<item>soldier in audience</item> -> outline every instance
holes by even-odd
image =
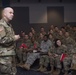
[[[71,28],[71,27],[69,23],[68,22],[65,26],[65,30],[69,32],[70,32]]]
[[[65,28],[66,27],[61,27],[61,30],[63,34],[64,36],[66,31]]]
[[[32,65],[37,58],[39,58],[39,54],[38,51],[39,45],[37,41],[36,41],[34,37],[31,38],[30,48],[28,49],[27,58],[27,59],[24,64],[20,66],[20,67],[24,68],[28,70],[30,70],[31,65]]]
[[[51,44],[54,44],[54,39],[52,34],[50,32],[49,36],[49,40],[53,43]]]
[[[33,33],[30,31],[28,35],[29,35],[29,39],[32,39],[30,38],[34,37]]]
[[[38,71],[44,72],[47,71],[47,67],[49,62],[48,51],[51,46],[52,46],[52,42],[49,40],[49,36],[48,35],[44,35],[43,41],[41,42],[40,49],[41,47],[40,54],[40,64],[39,62],[40,67],[39,67]]]
[[[65,32],[65,44],[67,47],[67,57],[65,58],[63,63],[65,64],[64,67],[64,68],[66,72],[66,74],[64,75],[67,75],[68,70],[70,69],[72,60],[73,54],[74,50],[75,51],[74,47],[75,49],[76,44],[74,40],[70,37],[69,32]]]
[[[76,26],[75,26],[71,29],[73,29],[72,36],[75,41],[76,41]]]
[[[61,40],[64,45],[65,43],[65,36],[63,34],[61,30],[60,30],[58,34],[58,39],[60,39]]]
[[[54,37],[55,39],[58,38],[59,34],[58,36],[59,30],[60,29],[56,26],[55,25],[54,32]]]
[[[34,28],[32,27],[31,26],[31,31],[35,39],[37,40],[37,34]]]
[[[76,47],[75,47],[72,52],[73,56],[72,57],[71,69],[74,70],[76,70]]]
[[[53,23],[50,27],[51,28],[49,29],[54,31],[54,27]]]
[[[46,32],[44,28],[45,27],[41,27],[40,30],[40,34],[41,32],[44,36],[46,33]]]
[[[69,49],[69,50],[73,48],[74,45],[75,47],[75,40],[71,38],[69,32],[66,31],[65,34],[65,44]]]
[[[52,34],[54,39],[56,38],[54,31],[55,30],[50,29],[48,33],[48,34]]]
[[[24,31],[21,31],[20,35],[22,40],[23,38],[24,40],[25,32]]]
[[[20,63],[19,62],[18,66],[22,64],[24,63],[22,62],[25,62],[27,57],[27,53],[31,42],[29,39],[28,35],[26,33],[23,39],[24,40],[19,43],[18,41],[18,45],[19,44],[17,51],[16,50],[17,54],[17,55],[19,59]]]
[[[67,47],[64,45],[62,43],[60,39],[55,39],[55,42],[53,46],[49,49],[48,54],[50,59],[50,63],[51,69],[50,73],[54,75],[59,75],[60,71],[62,67],[61,63],[63,60],[61,56],[67,52]],[[56,67],[56,70],[54,70],[54,67]],[[64,65],[64,64],[63,63],[63,65]]]
[[[37,40],[40,46],[42,40],[43,40],[44,35],[41,33],[40,33],[38,38],[37,39]]]

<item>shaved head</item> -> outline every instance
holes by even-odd
[[[7,21],[12,20],[12,19],[14,15],[14,13],[13,15],[14,11],[11,7],[7,7],[3,9],[2,13],[2,17]]]
[[[14,10],[10,7],[7,7],[3,9],[2,14],[6,13],[7,11],[12,10],[12,11]]]

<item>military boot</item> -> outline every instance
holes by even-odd
[[[54,66],[51,66],[51,70],[50,73],[53,74],[54,70]]]
[[[30,70],[30,64],[24,64],[23,67],[24,68],[27,70]]]
[[[76,64],[72,64],[71,69],[76,70]]]
[[[54,66],[51,66],[51,70],[44,73],[51,74],[53,75],[54,70]]]
[[[23,62],[21,62],[16,65],[18,66],[23,65]]]
[[[65,71],[64,75],[68,75],[68,71]]]
[[[60,69],[56,69],[53,74],[54,75],[59,75],[60,73]]]
[[[44,68],[43,67],[42,64],[39,68],[39,69],[36,70],[38,71],[42,71],[40,70]]]
[[[48,70],[46,69],[48,68],[44,67],[39,71],[44,72]]]

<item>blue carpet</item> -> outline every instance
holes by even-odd
[[[15,75],[50,75],[52,74],[48,74],[40,72],[39,72],[32,70],[27,71],[27,70],[17,67],[17,74]],[[68,75],[76,75],[76,70],[72,70]],[[58,74],[61,75],[65,75],[62,73]],[[0,74],[1,75],[1,72]]]
[[[49,75],[47,74],[44,73],[31,70],[28,71],[24,69],[18,67],[17,70],[17,75]]]
[[[28,71],[19,67],[17,67],[17,75],[50,75],[52,74],[48,74],[40,72],[39,72],[32,70],[30,70]],[[72,74],[69,73],[68,75],[76,75],[76,69],[75,72],[74,70]],[[58,74],[61,75],[65,75],[62,73]]]

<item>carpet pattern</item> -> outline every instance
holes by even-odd
[[[17,75],[50,75],[48,74],[44,74],[46,73],[39,72],[32,70],[27,71],[27,70],[17,67]]]

